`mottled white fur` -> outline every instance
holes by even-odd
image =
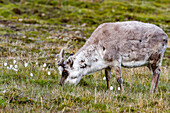
[[[124,91],[122,83],[123,80],[121,76],[121,66],[132,68],[130,67],[149,66],[152,73],[152,68],[154,68],[156,77],[160,74],[160,69],[159,69],[161,65],[164,52],[167,46],[168,37],[164,31],[156,25],[145,23],[134,21],[126,21],[128,22],[105,23],[101,25],[92,33],[91,37],[87,40],[86,44],[75,53],[75,55],[71,56],[65,61],[63,65],[59,65],[58,69],[60,74],[64,71],[69,72],[67,77],[63,82],[73,84],[78,84],[81,78],[85,75],[87,75],[103,69],[110,69],[115,66],[116,75],[122,91]],[[151,91],[155,90],[158,82],[152,80],[152,84]]]

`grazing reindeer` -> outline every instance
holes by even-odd
[[[58,68],[59,72],[62,76],[60,82],[61,86],[62,85],[67,82],[74,84],[78,84],[80,80],[83,76],[100,70],[105,69],[105,74],[107,82],[107,89],[110,90],[110,83],[111,69],[113,68],[115,72],[117,80],[120,86],[122,92],[124,92],[123,82],[121,70],[121,66],[130,68],[132,67],[147,66],[151,70],[152,74],[152,80],[150,92],[155,92],[157,87],[160,74],[160,68],[165,49],[167,48],[168,37],[164,31],[156,25],[134,21],[125,21],[127,22],[105,23],[100,25],[92,34],[85,44],[80,50],[74,54],[76,55],[69,56],[67,60],[64,60],[64,52],[63,48],[57,57],[59,58],[58,64]]]

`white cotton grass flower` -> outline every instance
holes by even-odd
[[[5,68],[7,65],[6,61],[4,64]]]
[[[3,91],[2,92],[2,93],[6,93],[6,90],[5,90]]]
[[[28,63],[25,63],[24,66],[27,67],[28,65]]]
[[[36,65],[38,65],[38,62],[36,62]]]
[[[22,19],[18,19],[19,22],[20,20],[20,22],[24,20]]]
[[[33,73],[30,73],[30,76],[33,77]]]
[[[118,87],[118,90],[120,90],[120,87]]]
[[[10,65],[10,69],[14,68],[13,67],[13,65]]]
[[[110,90],[113,90],[113,86],[110,86]]]
[[[17,72],[19,70],[17,69],[13,70]]]
[[[44,62],[43,67],[46,67],[48,65],[45,63]]]
[[[13,68],[12,69],[17,72],[18,70],[19,69]]]
[[[41,69],[44,71],[44,68]]]
[[[9,69],[8,65],[7,68],[8,69]]]
[[[106,77],[103,77],[103,80],[106,80]]]
[[[51,73],[52,72],[48,71],[48,75],[51,75]]]
[[[14,58],[13,63],[14,64],[17,62]]]
[[[16,68],[18,68],[18,65],[13,66]]]

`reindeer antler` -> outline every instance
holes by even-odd
[[[57,64],[58,66],[62,66],[63,68],[64,64],[64,49],[61,49],[60,53],[56,55],[58,56],[57,57],[59,60]]]

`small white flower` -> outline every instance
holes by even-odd
[[[113,86],[110,86],[110,90],[113,90]]]
[[[41,69],[44,71],[44,68]]]
[[[118,90],[120,90],[120,87],[118,87]]]
[[[57,61],[57,58],[54,59]]]
[[[44,62],[43,67],[46,67],[48,65],[45,63]]]
[[[26,38],[25,34],[23,37],[24,38]]]
[[[33,75],[33,73],[30,73],[31,78]]]
[[[18,19],[19,22],[20,20],[20,22],[24,20],[22,19]]]
[[[25,63],[24,66],[27,67],[28,65],[28,63]]]
[[[112,8],[112,12],[115,12],[114,8],[113,10]]]
[[[9,69],[8,65],[7,68],[8,69]]]
[[[3,91],[1,92],[4,93],[7,91],[5,90]]]
[[[16,60],[13,60],[13,64],[17,63],[16,62]]]
[[[16,68],[18,68],[18,65],[13,66]]]
[[[103,77],[103,80],[106,80],[106,77]]]
[[[38,62],[36,62],[36,65],[38,65]]]
[[[10,65],[10,69],[12,69],[13,65]]]
[[[48,75],[51,75],[51,73],[52,72],[48,71]]]
[[[17,72],[18,70],[19,69],[13,68],[12,69]]]
[[[7,66],[7,63],[5,61],[4,66]]]

